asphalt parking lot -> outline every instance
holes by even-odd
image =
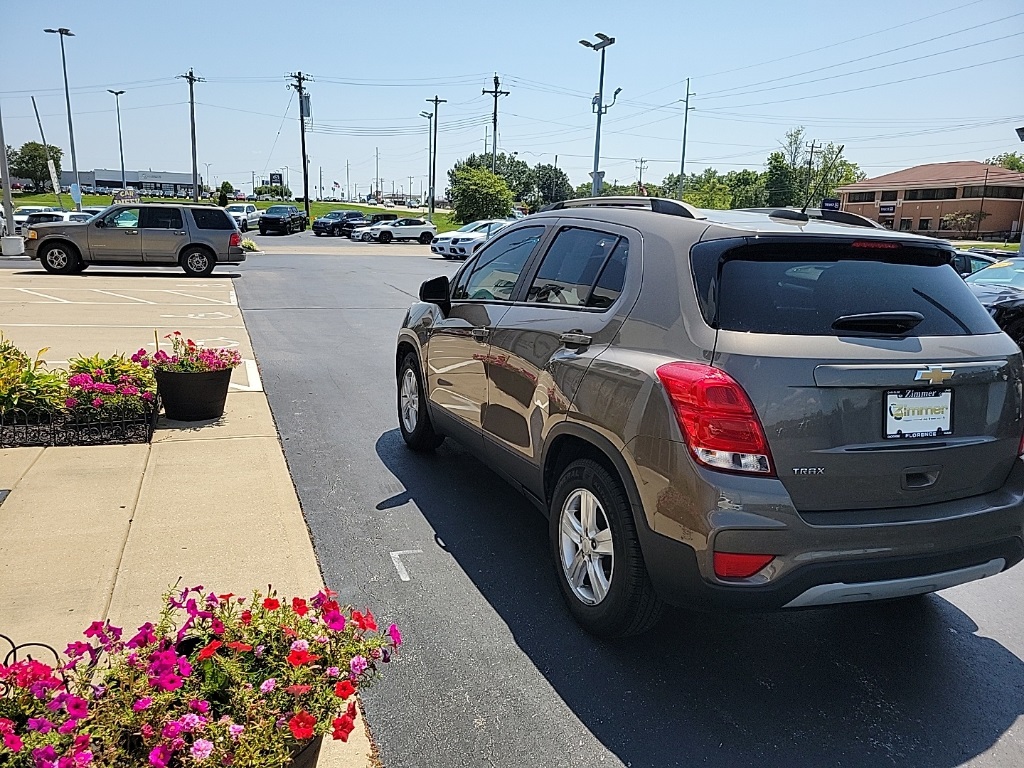
[[[357,241],[341,236],[316,236],[310,228],[305,231],[286,235],[274,234],[260,235],[258,231],[251,230],[242,236],[251,239],[266,253],[315,254],[336,253],[344,255],[366,255],[371,253],[375,256],[407,256],[413,253],[429,256],[430,247],[414,241],[393,242],[387,245]]]

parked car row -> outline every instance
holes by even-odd
[[[271,206],[259,216],[258,227],[261,235],[265,235],[269,232],[275,232],[286,234],[303,231],[309,226],[309,222],[304,211],[293,205],[282,204]]]
[[[440,255],[446,259],[455,259],[464,260],[473,254],[479,247],[500,230],[512,223],[515,219],[490,219],[472,222],[452,232],[448,232],[435,238],[431,242],[431,252]]]

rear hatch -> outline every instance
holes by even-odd
[[[908,507],[982,494],[1001,487],[1018,455],[1021,436],[1021,355],[950,266],[948,246],[907,240],[760,237],[706,242],[693,248],[692,265],[705,319],[717,330],[715,362],[747,391],[764,428],[775,470],[800,512]]]

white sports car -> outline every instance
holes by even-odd
[[[455,231],[445,233],[433,239],[431,243],[431,252],[442,256],[446,259],[457,259],[464,260],[474,253],[476,249],[497,232],[514,221],[503,219],[492,219],[473,222]]]

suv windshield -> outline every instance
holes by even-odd
[[[290,206],[279,206],[271,206],[267,211],[268,214],[277,214],[277,215],[290,213]]]
[[[968,283],[1010,286],[1017,288],[1024,288],[1024,258],[1014,258],[1001,261],[972,274],[966,279]]]
[[[483,221],[478,221],[465,225],[457,230],[457,232],[471,232],[479,230],[485,229],[489,222]]]
[[[245,206],[241,205],[230,205],[225,209],[230,212],[245,212]]]
[[[723,330],[770,334],[814,336],[847,335],[874,319],[880,322],[884,331],[873,330],[868,332],[904,336],[957,336],[999,332],[996,324],[953,269],[942,261],[946,252],[911,248],[878,251],[841,245],[779,245],[742,246],[724,254],[716,276],[721,249],[694,248],[694,272],[705,320]],[[889,334],[884,332],[885,320],[893,320],[891,313],[913,316],[912,327],[894,326]]]

